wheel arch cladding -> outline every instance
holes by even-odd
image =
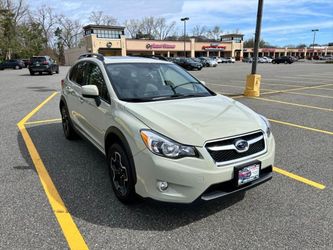
[[[128,156],[128,160],[129,160],[132,173],[133,174],[134,184],[135,185],[137,181],[135,166],[133,156],[128,142],[125,136],[124,135],[118,128],[114,127],[111,127],[107,129],[105,136],[105,144],[104,142],[105,147],[105,151],[107,158],[108,159],[109,159],[108,152],[110,146],[114,143],[118,143],[123,147],[125,151]]]

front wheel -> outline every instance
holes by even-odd
[[[113,190],[118,200],[125,204],[129,204],[134,203],[138,201],[138,197],[135,192],[134,183],[134,178],[132,168],[134,168],[130,162],[129,157],[122,145],[115,143],[109,148],[108,155],[108,161],[110,177]]]

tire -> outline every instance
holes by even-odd
[[[39,75],[42,75],[43,72],[39,72]]]
[[[48,73],[49,75],[53,75],[53,73],[52,68]]]
[[[135,192],[134,182],[134,178],[132,169],[135,166],[132,166],[126,151],[121,144],[115,143],[109,147],[107,158],[109,169],[110,178],[112,187],[115,194],[118,200],[125,204],[131,204],[135,203],[139,201],[139,197]]]
[[[32,71],[30,71],[30,75],[34,76],[32,75],[36,74]]]
[[[61,112],[62,122],[63,131],[66,139],[71,140],[78,138],[78,136],[73,127],[69,114],[68,110],[66,106],[67,105],[62,105],[60,109]]]
[[[56,74],[59,74],[59,68],[57,68],[56,72],[55,70]]]

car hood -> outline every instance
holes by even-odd
[[[261,129],[261,119],[255,112],[238,102],[225,96],[217,95],[218,96],[178,99],[152,102],[136,103],[126,103],[126,110],[129,112],[153,130],[178,142],[184,144],[198,146],[203,146],[206,141],[245,133]]]

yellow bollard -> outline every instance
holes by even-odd
[[[244,96],[260,96],[260,89],[261,75],[257,74],[249,74],[248,76],[247,74],[246,84],[246,88],[244,92]]]

